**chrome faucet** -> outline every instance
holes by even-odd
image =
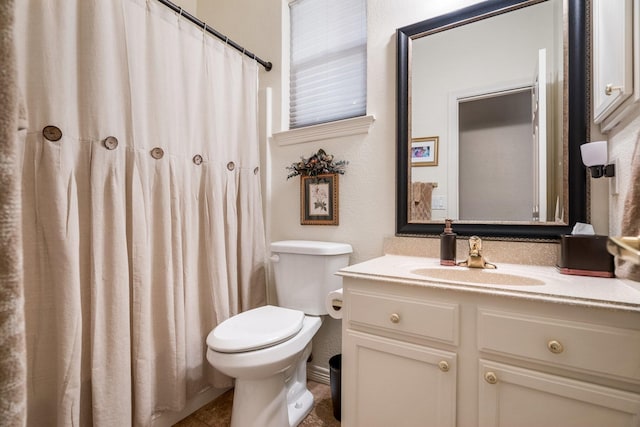
[[[467,260],[459,262],[457,265],[460,266],[465,266],[471,268],[478,268],[495,269],[498,267],[496,265],[489,262],[482,256],[482,243],[481,239],[477,236],[471,236],[469,239],[469,254]]]

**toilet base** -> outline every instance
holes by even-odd
[[[255,380],[236,378],[231,421],[231,427],[296,427],[310,413],[314,405],[314,399],[306,384],[306,361],[311,353],[311,344],[308,344],[305,349],[299,356],[297,363],[293,366],[286,370],[267,378]]]
[[[305,390],[293,401],[287,402],[287,390],[284,384],[284,374],[280,374],[268,379],[256,380],[236,380],[231,421],[231,427],[295,427],[313,410],[314,400],[313,395],[309,390]]]
[[[286,378],[288,410],[290,427],[295,427],[310,413],[314,405],[314,399],[312,394],[307,388],[307,377],[306,362],[311,354],[312,348],[311,342],[301,354],[296,365],[292,367],[290,377]]]
[[[291,426],[296,426],[301,423],[304,418],[310,413],[313,408],[314,403],[314,399],[312,394],[309,390],[305,390],[302,396],[296,401],[288,403],[288,409],[289,421]]]
[[[284,372],[265,379],[257,380],[236,379],[231,420],[231,427],[284,427],[289,425],[286,397],[286,389],[284,385]]]

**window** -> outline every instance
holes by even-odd
[[[366,115],[366,0],[296,0],[289,3],[290,11],[291,44],[290,55],[290,129],[332,121]]]

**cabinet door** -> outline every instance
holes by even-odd
[[[456,354],[448,352],[354,331],[346,329],[343,339],[342,372],[342,425],[347,427],[454,426],[455,422],[456,378]]]
[[[624,426],[628,427],[640,425],[640,395],[571,379],[493,362],[480,360],[479,399],[479,426],[502,426],[537,427],[541,426],[586,427],[611,427]]]
[[[593,0],[593,27],[594,95],[594,123],[600,123],[629,97],[633,91],[633,66],[632,45],[633,41],[632,20],[632,0]]]

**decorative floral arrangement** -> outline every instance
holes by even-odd
[[[346,160],[334,161],[334,156],[326,153],[323,149],[319,149],[318,152],[312,155],[306,160],[303,156],[299,162],[292,163],[292,165],[287,167],[287,170],[291,171],[287,177],[287,179],[300,175],[305,176],[316,176],[322,174],[345,174],[345,168],[348,163]]]

